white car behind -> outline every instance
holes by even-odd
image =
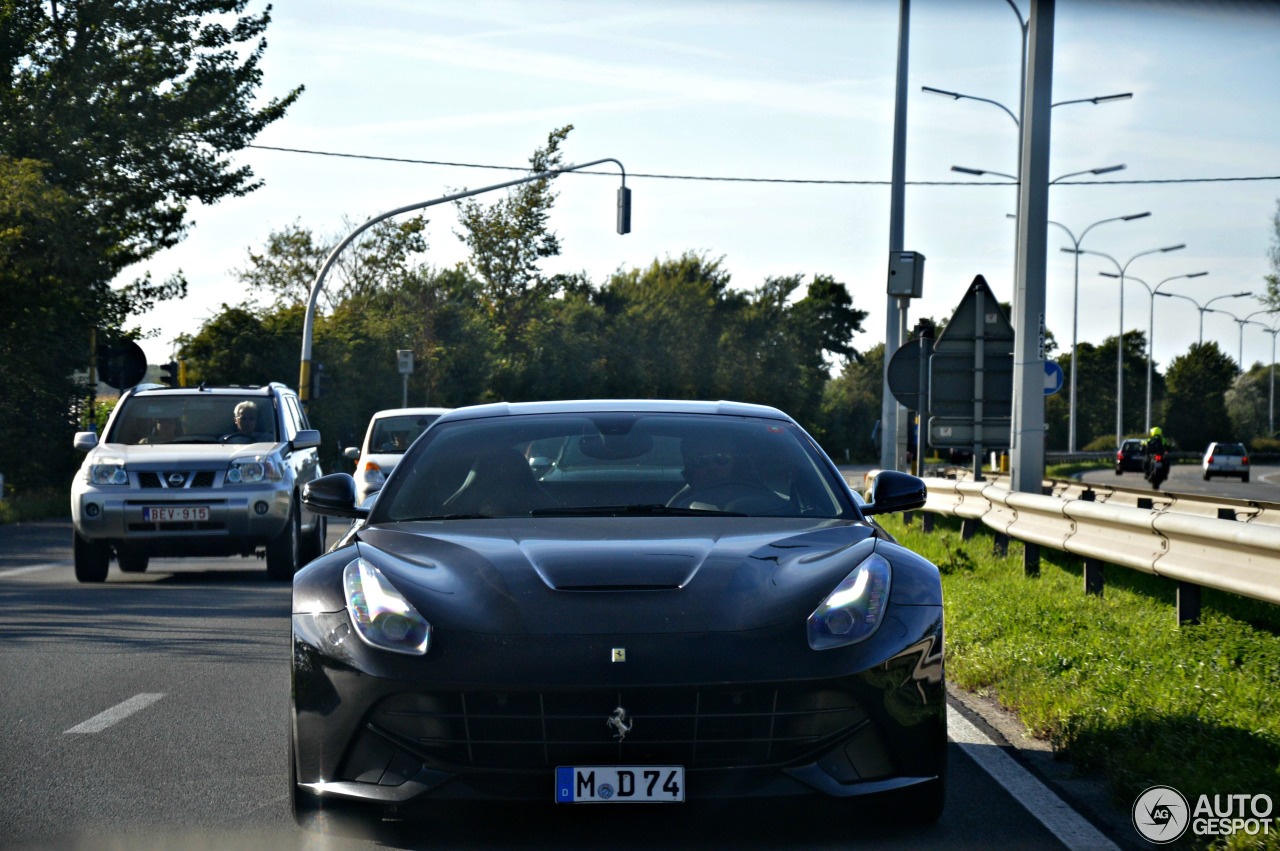
[[[379,491],[405,451],[427,427],[450,408],[432,407],[415,407],[382,410],[374,413],[367,430],[362,447],[349,447],[344,450],[344,457],[357,461],[355,477],[357,491],[357,504],[362,504],[372,495]]]
[[[1214,442],[1209,445],[1202,460],[1203,479],[1207,481],[1214,476],[1235,476],[1247,483],[1250,477],[1250,470],[1248,454],[1243,444],[1226,442]]]

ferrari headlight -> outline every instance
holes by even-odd
[[[807,619],[809,645],[816,650],[830,649],[863,641],[873,635],[883,619],[888,602],[891,574],[890,564],[883,556],[873,553],[855,568]]]
[[[356,632],[363,641],[374,648],[410,655],[425,655],[429,645],[430,625],[377,568],[362,558],[358,558],[345,566],[343,578],[347,609]]]
[[[256,456],[249,458],[234,459],[230,464],[226,476],[226,483],[231,484],[254,484],[264,482],[275,482],[283,480],[283,468],[281,462],[272,456]]]
[[[97,485],[127,485],[129,481],[124,462],[121,458],[103,457],[89,465],[87,479],[90,484]]]

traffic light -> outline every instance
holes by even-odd
[[[325,376],[324,375],[324,368],[322,364],[316,363],[311,375],[310,400],[319,399],[322,395]]]
[[[171,387],[181,387],[179,375],[179,364],[175,361],[171,361],[160,366],[161,376],[161,382]]]

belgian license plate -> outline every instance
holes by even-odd
[[[654,803],[683,802],[685,798],[683,766],[585,766],[567,767],[561,766],[556,768],[556,790],[555,799],[557,803]]]
[[[143,522],[167,523],[172,522],[203,522],[209,520],[209,506],[149,506],[143,508]]]

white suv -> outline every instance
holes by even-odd
[[[321,475],[318,457],[320,433],[310,428],[295,392],[277,383],[261,387],[181,388],[145,384],[124,393],[106,424],[101,442],[95,432],[79,432],[74,446],[88,454],[71,487],[75,573],[80,582],[104,582],[112,555],[123,572],[144,572],[151,557],[249,555],[264,551],[269,576],[286,581],[304,564],[323,552],[326,520],[301,507],[301,487]]]

